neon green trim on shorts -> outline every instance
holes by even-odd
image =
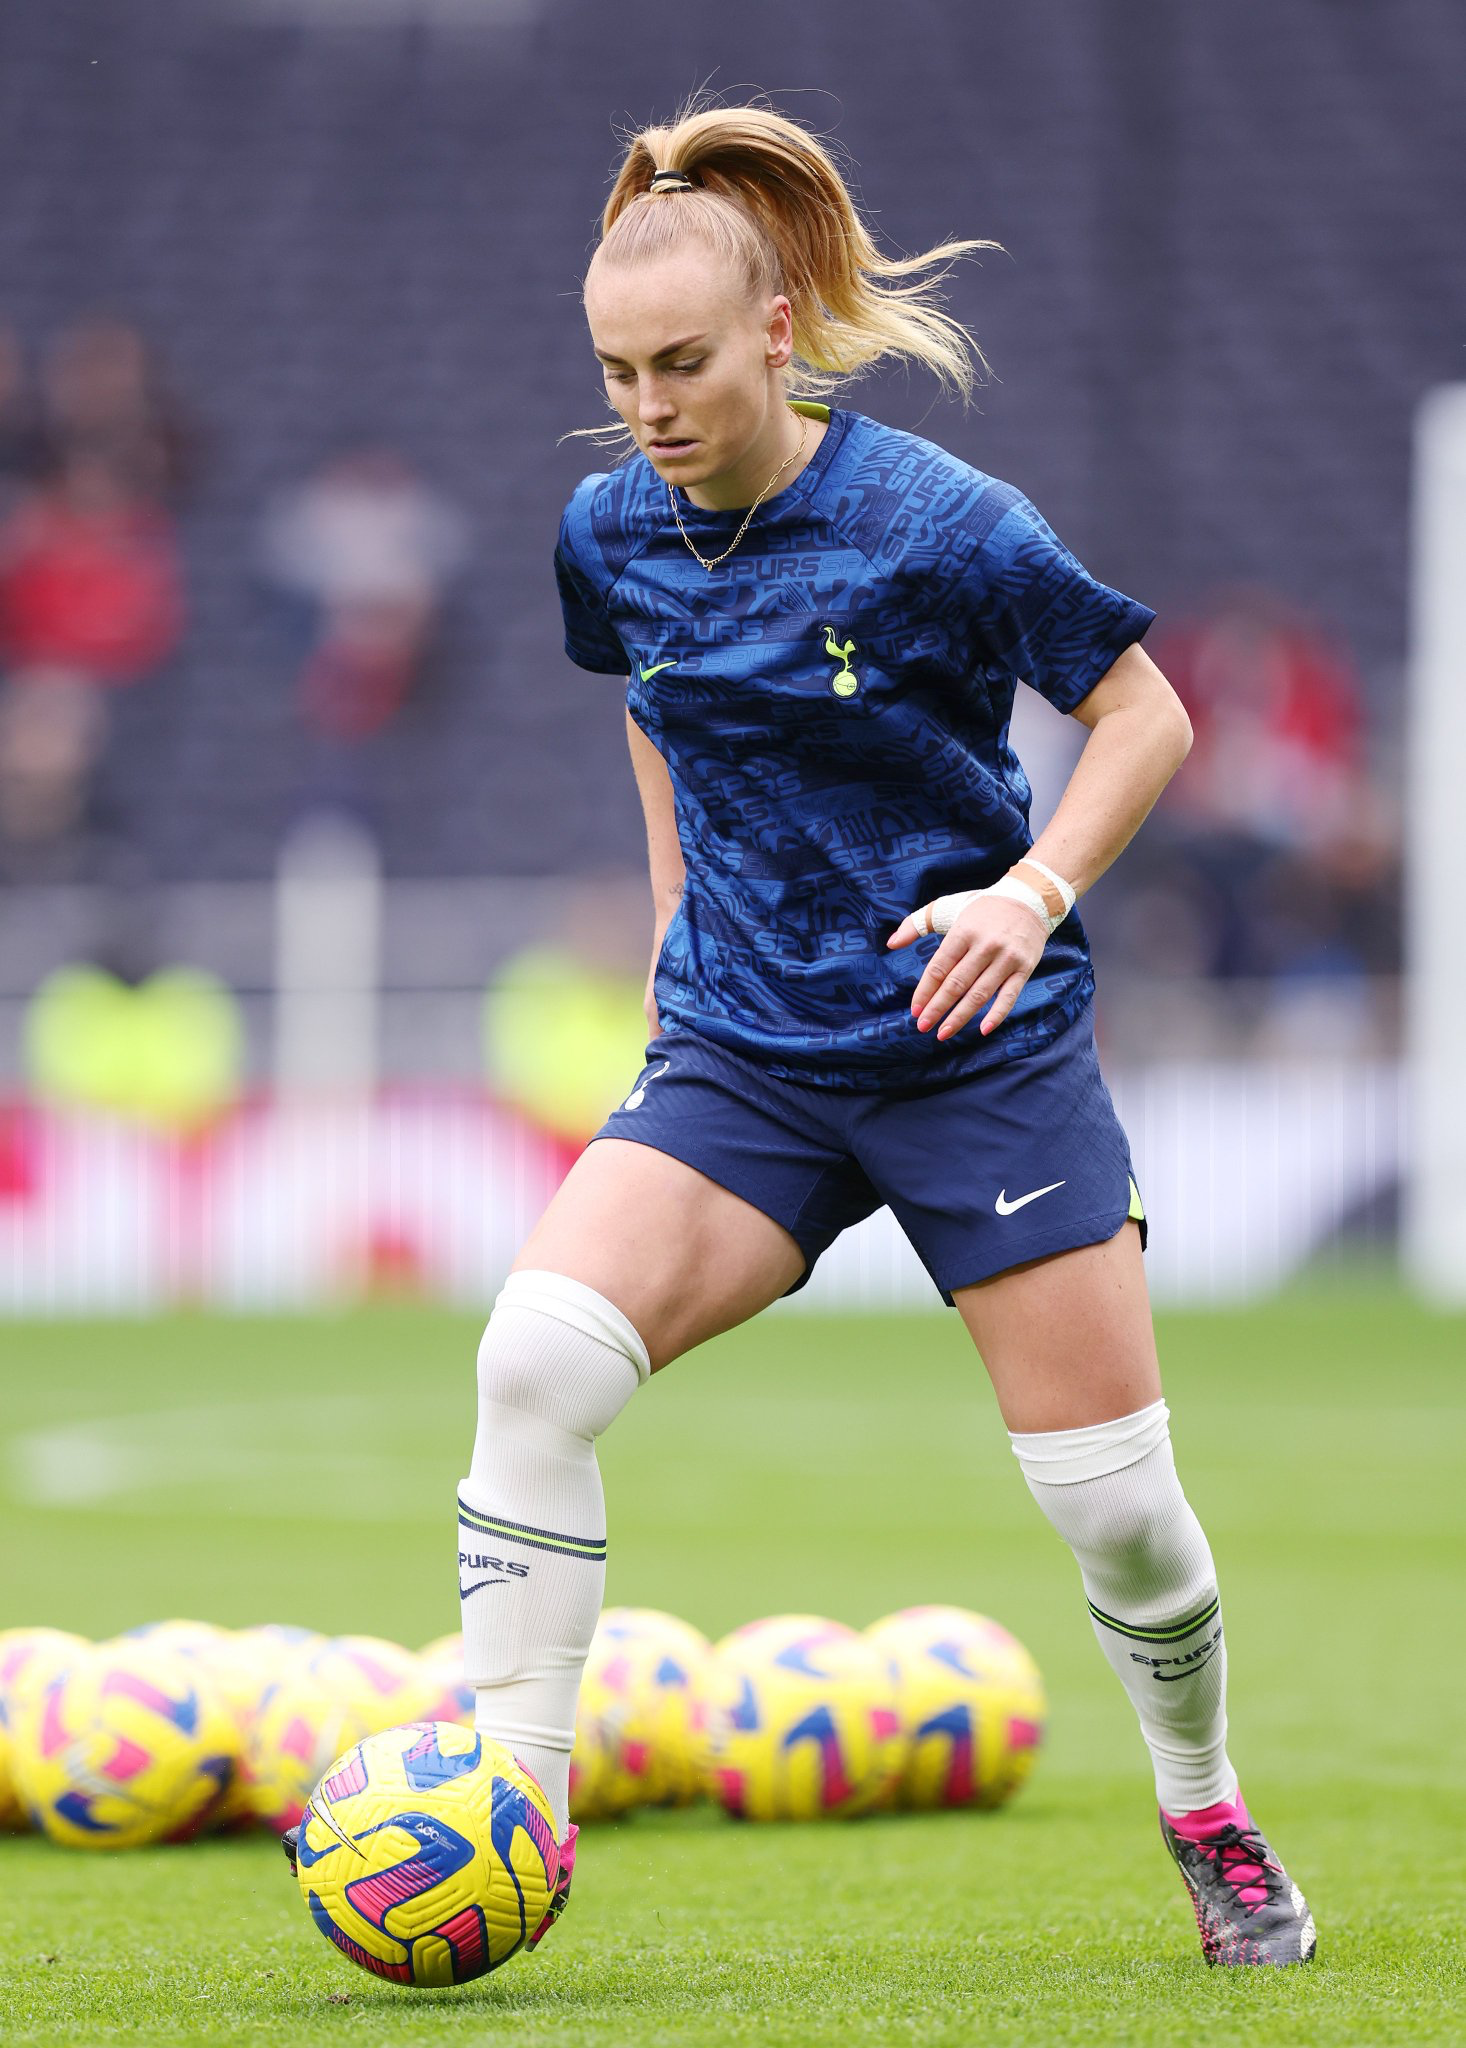
[[[1129,1181],[1130,1200],[1127,1215],[1127,1220],[1145,1221],[1146,1217],[1144,1208],[1137,1184],[1132,1176]]]

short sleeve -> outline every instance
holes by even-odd
[[[1140,640],[1156,616],[1149,608],[1091,577],[1027,499],[1006,485],[993,484],[977,502],[982,541],[971,556],[966,577],[972,600],[971,623],[980,659],[998,664],[1025,682],[1065,713],[1074,710],[1126,648]]]
[[[626,676],[631,666],[620,641],[608,619],[602,599],[574,554],[573,501],[562,522],[555,557],[555,570],[564,623],[565,650],[572,662],[591,672]]]

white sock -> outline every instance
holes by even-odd
[[[1234,1797],[1238,1780],[1226,1752],[1226,1659],[1215,1570],[1208,1543],[1176,1477],[1165,1402],[1159,1401],[1136,1413],[1086,1429],[1010,1435],[1031,1493],[1078,1560],[1097,1640],[1136,1708],[1153,1763],[1160,1806],[1176,1816]]]
[[[466,1676],[475,1689],[477,1729],[508,1746],[539,1780],[551,1803],[560,1842],[568,1827],[568,1777],[579,1682],[605,1592],[606,1514],[593,1443],[651,1371],[646,1349],[630,1321],[596,1290],[549,1271],[511,1273],[499,1295],[478,1354],[479,1418],[471,1469],[459,1493],[459,1559]]]

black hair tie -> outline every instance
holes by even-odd
[[[653,174],[649,190],[653,194],[694,189],[691,179],[684,173],[674,170],[657,170]]]

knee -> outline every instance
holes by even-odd
[[[1099,1497],[1082,1502],[1067,1500],[1063,1520],[1053,1516],[1075,1551],[1141,1573],[1174,1552],[1179,1527],[1191,1514],[1173,1468],[1167,1464],[1144,1475],[1145,1484],[1097,1489]]]
[[[496,1307],[483,1332],[477,1355],[477,1378],[480,1403],[545,1418],[556,1405],[555,1386],[561,1375],[554,1358],[553,1329],[526,1311]]]
[[[608,1300],[578,1283],[552,1273],[512,1273],[499,1297],[479,1345],[477,1378],[481,1410],[494,1409],[501,1418],[520,1417],[589,1441],[601,1433],[650,1371],[646,1350],[633,1326]]]
[[[1173,1550],[1180,1529],[1193,1519],[1176,1474],[1164,1402],[1158,1402],[1136,1414],[1085,1429],[1011,1436],[1015,1452],[1036,1502],[1076,1554],[1140,1568]]]

